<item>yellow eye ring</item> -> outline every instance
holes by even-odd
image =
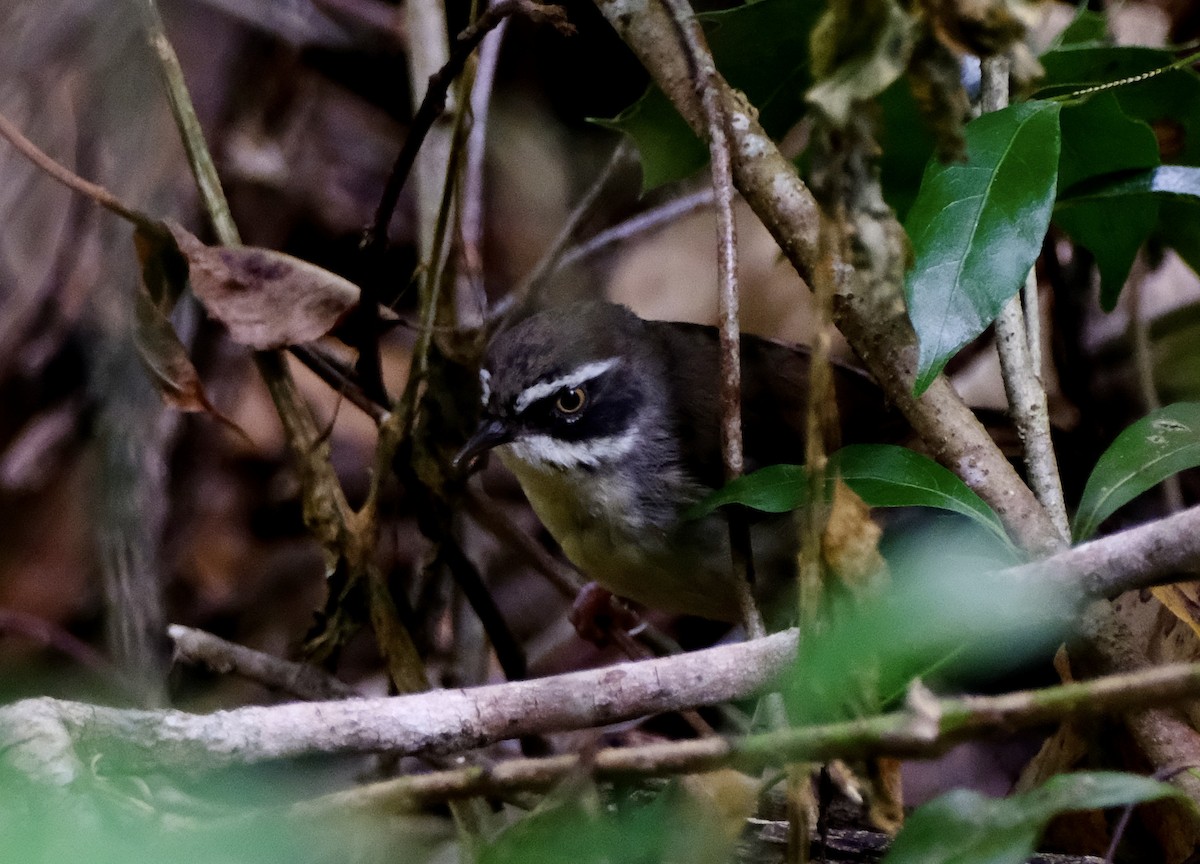
[[[558,397],[555,402],[555,408],[564,415],[571,415],[579,413],[585,406],[587,402],[587,396],[586,392],[582,386],[569,390],[563,391]]]

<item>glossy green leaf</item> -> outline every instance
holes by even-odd
[[[927,507],[959,513],[1004,539],[1006,535],[999,519],[983,500],[952,472],[922,454],[896,445],[850,445],[836,452],[829,460],[829,474],[838,476],[871,507]],[[802,465],[777,465],[764,468],[735,480],[695,505],[687,518],[700,518],[727,504],[739,504],[762,512],[781,513],[805,506],[809,499],[808,473]]]
[[[691,507],[685,514],[686,519],[701,519],[723,505],[737,504],[766,513],[783,513],[806,506],[808,499],[808,473],[803,465],[771,465],[737,478],[709,495]]]
[[[824,5],[800,0],[760,0],[730,10],[699,15],[719,71],[734,88],[741,90],[759,111],[759,119],[770,136],[783,135],[804,113],[803,95],[809,84],[809,34]],[[708,150],[661,92],[652,86],[642,98],[615,118],[596,122],[630,135],[639,150],[643,168],[643,188],[647,190],[689,176],[708,162]]]
[[[1074,522],[1074,536],[1076,540],[1086,539],[1096,531],[1102,522],[1122,506],[1175,473],[1200,465],[1200,402],[1186,402],[1167,406],[1134,423],[1120,434],[1099,459],[1086,484]]]
[[[958,513],[1003,538],[1007,536],[999,519],[992,509],[952,471],[920,453],[896,445],[850,445],[835,453],[830,463],[841,478],[871,507],[923,506]]]
[[[1063,813],[1078,810],[1097,809],[1156,800],[1180,794],[1172,786],[1149,778],[1116,772],[1083,772],[1056,776],[1040,788],[1002,799],[993,799],[969,790],[955,790],[924,805],[913,812],[881,864],[1023,864],[1033,852],[1037,842],[1050,820]]]
[[[592,122],[629,136],[637,149],[642,169],[642,187],[647,191],[691,175],[704,166],[709,160],[709,149],[695,134],[660,89],[651,85],[642,97],[615,117],[610,119],[593,118]]]
[[[1200,76],[1187,68],[1167,69],[1177,58],[1168,50],[1133,46],[1102,46],[1093,44],[1064,45],[1045,53],[1040,58],[1046,73],[1037,96],[1066,95],[1091,87],[1131,78],[1139,78],[1110,90],[1116,96],[1124,113],[1158,128],[1178,144],[1171,146],[1167,161],[1193,165],[1200,164]]]
[[[1124,113],[1114,92],[1101,92],[1082,102],[1065,106],[1060,116],[1061,142],[1058,185],[1060,206],[1054,213],[1054,221],[1076,241],[1093,253],[1101,276],[1101,304],[1107,311],[1112,309],[1127,278],[1136,254],[1158,223],[1159,203],[1155,198],[1143,196],[1098,200],[1070,199],[1071,189],[1098,176],[1156,167],[1159,163],[1158,144],[1153,132],[1145,122],[1133,119]]]
[[[1028,102],[981,116],[966,127],[968,163],[944,164],[930,162],[905,226],[913,243],[915,262],[904,287],[909,311],[919,342],[919,369],[914,391],[921,394],[956,352],[983,332],[998,314],[1002,306],[1021,287],[1040,250],[1052,211],[1058,169],[1060,104],[1051,102]]]

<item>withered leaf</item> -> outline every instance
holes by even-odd
[[[135,248],[141,268],[143,286],[154,306],[164,315],[169,315],[187,286],[188,266],[174,239],[164,223],[147,222],[135,227],[133,238]]]
[[[135,233],[135,247],[142,267],[143,281],[136,292],[135,301],[134,341],[142,363],[165,403],[178,410],[191,413],[202,412],[209,414],[248,440],[249,436],[235,423],[216,409],[208,398],[199,375],[189,357],[186,349],[160,305],[168,301],[170,289],[162,274],[170,273],[172,254],[178,254],[171,243],[156,242],[156,238],[138,229]],[[160,279],[156,291],[150,284],[150,279]]]
[[[166,222],[167,226],[188,264],[191,289],[210,315],[225,324],[233,341],[261,350],[273,349],[311,341],[328,333],[359,300],[360,291],[354,284],[324,269],[281,252],[255,247],[209,247],[176,223]]]

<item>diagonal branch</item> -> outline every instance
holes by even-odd
[[[940,462],[952,469],[994,508],[1018,543],[1030,551],[1044,553],[1057,549],[1058,533],[1041,506],[943,375],[918,399],[912,395],[917,366],[916,338],[904,309],[898,284],[889,296],[871,297],[845,291],[834,298],[837,324],[869,370]],[[718,76],[721,102],[729,122],[735,184],[803,279],[809,282],[819,261],[820,211],[814,197],[760,125],[755,108]],[[701,134],[707,126],[684,59],[675,47],[673,24],[659,4],[632,4],[617,0],[596,0],[598,7],[690,125]],[[892,215],[890,228],[902,231]]]

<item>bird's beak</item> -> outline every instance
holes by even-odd
[[[477,430],[455,457],[453,464],[456,469],[468,466],[479,456],[495,447],[513,441],[515,436],[513,431],[503,421],[493,418],[485,418]]]

